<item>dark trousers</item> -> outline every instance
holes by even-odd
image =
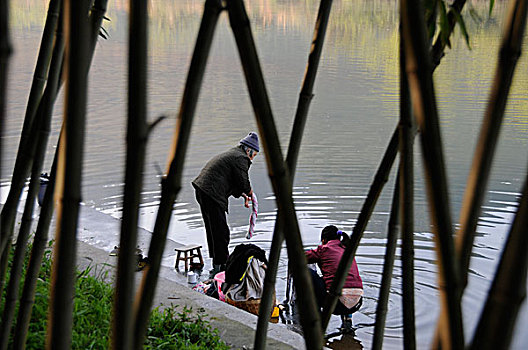
[[[313,269],[309,269],[311,274],[318,306],[320,310],[323,308],[326,296],[328,295],[326,288],[326,285],[322,277]],[[352,308],[348,308],[338,300],[338,302],[334,311],[333,314],[338,315],[346,315],[351,314],[359,310],[362,303],[362,299]]]
[[[200,207],[205,226],[209,253],[209,255],[213,260],[213,264],[219,265],[226,263],[229,254],[228,247],[230,240],[230,231],[228,226],[225,212],[218,203],[201,190],[195,187],[195,195]]]

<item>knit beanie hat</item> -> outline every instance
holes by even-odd
[[[256,133],[252,132],[250,132],[246,137],[240,140],[240,144],[242,144],[251,148],[257,152],[259,152],[259,143],[258,136]]]

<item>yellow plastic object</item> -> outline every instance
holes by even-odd
[[[276,305],[273,309],[273,311],[271,317],[274,318],[279,317],[279,309]]]

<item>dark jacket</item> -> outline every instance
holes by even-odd
[[[259,247],[253,244],[239,244],[229,256],[226,263],[225,278],[225,282],[231,284],[236,284],[241,282],[241,278],[244,274],[247,268],[249,258],[253,256],[255,258],[266,264],[268,264],[265,251]]]
[[[329,289],[333,281],[341,258],[344,252],[345,248],[339,240],[330,240],[327,244],[318,246],[315,250],[310,250],[305,252],[309,264],[310,263],[317,263],[323,275],[323,277],[327,290]],[[361,279],[355,259],[354,259],[350,270],[344,285],[343,288],[363,288]]]
[[[231,196],[238,198],[244,193],[248,194],[251,190],[248,172],[251,162],[244,150],[239,147],[235,147],[227,151],[212,158],[205,166],[197,177],[192,181],[192,185],[202,191],[209,196],[221,206],[224,211],[228,212],[228,198]]]

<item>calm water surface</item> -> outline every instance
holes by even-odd
[[[332,223],[348,232],[352,230],[377,167],[398,120],[398,6],[396,1],[335,1],[302,146],[293,192],[304,244],[307,248],[317,245],[321,228]],[[471,38],[471,51],[457,31],[446,55],[434,76],[440,115],[453,221],[457,222],[467,175],[493,75],[506,4],[498,1],[492,17],[486,17],[488,2],[474,1],[473,6],[481,21],[466,19]],[[125,151],[128,0],[110,1],[108,16],[112,21],[103,24],[110,37],[98,43],[90,75],[83,200],[85,204],[116,217],[121,217]],[[227,16],[223,15],[219,22],[200,97],[184,171],[183,188],[176,203],[169,233],[171,241],[206,244],[203,224],[190,182],[210,157],[234,145],[249,131],[257,129]],[[160,173],[165,168],[185,80],[203,8],[203,0],[154,0],[150,2],[151,17],[149,59],[149,119],[164,114],[170,116],[154,130],[149,140],[141,214],[141,227],[152,229],[160,196]],[[469,286],[464,297],[464,317],[468,339],[475,326],[515,211],[526,170],[528,155],[528,62],[525,54],[520,59],[512,88],[474,247]],[[281,1],[262,0],[249,2],[248,10],[281,142],[285,153],[306,63],[317,9],[316,1]],[[15,49],[10,71],[6,149],[1,173],[4,186],[9,183],[47,5],[45,0],[12,1],[12,32]],[[417,342],[421,349],[429,346],[438,316],[438,298],[434,246],[427,213],[419,146],[416,141],[415,228],[415,260]],[[394,176],[390,176],[356,254],[364,282],[366,299],[360,313],[354,315],[357,343],[370,347],[380,282]],[[256,159],[250,173],[253,186],[259,197],[259,214],[253,242],[268,251],[275,220],[275,202],[262,153]],[[394,272],[385,339],[385,348],[402,348],[401,281],[400,264],[397,260]],[[230,205],[231,248],[245,241],[249,213],[240,200],[233,200]],[[521,330],[528,322],[528,309],[525,303],[519,317],[513,348],[528,347],[528,335]],[[53,132],[45,165],[49,169],[60,124],[62,108],[61,96],[56,106]],[[287,256],[285,248],[281,257],[277,292],[279,300],[284,296]],[[105,249],[118,243],[101,236],[90,240]],[[173,262],[172,253],[168,251],[163,263],[170,267]],[[336,318],[330,327],[339,326]]]

